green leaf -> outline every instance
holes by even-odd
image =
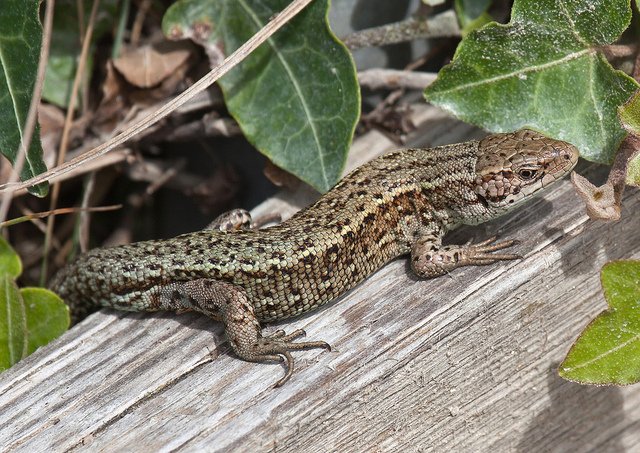
[[[8,368],[19,361],[25,356],[27,349],[27,342],[25,337],[26,327],[26,315],[22,299],[18,288],[10,275],[0,275],[0,371]]]
[[[44,288],[24,288],[20,290],[24,304],[26,316],[27,348],[27,354],[30,354],[38,348],[47,344],[67,331],[70,325],[69,307],[54,293]]]
[[[238,122],[248,140],[275,164],[292,173],[321,191],[330,189],[341,176],[359,112],[359,91],[354,64],[348,51],[332,34],[327,22],[328,0],[316,0],[223,78],[219,82],[224,94],[228,110]],[[168,10],[163,20],[163,29],[166,35],[174,39],[188,37],[203,45],[210,56],[220,54],[222,48],[228,56],[267,23],[270,17],[288,5],[290,0],[180,0]]]
[[[491,16],[486,12],[491,4],[491,0],[455,0],[454,6],[462,31],[463,36],[465,36],[470,32],[483,26],[492,20]]]
[[[48,343],[62,334],[69,328],[70,322],[69,309],[55,293],[42,288],[26,288],[19,290],[14,280],[21,273],[22,265],[18,256],[4,239],[0,238],[0,371],[8,368],[40,347]]]
[[[633,186],[640,187],[640,153],[639,153],[629,161],[627,169],[626,183]]]
[[[507,25],[492,23],[475,32],[470,33],[460,44],[451,64],[442,69],[436,82],[424,90],[427,99],[463,119],[492,131],[507,131],[525,127],[532,128],[572,143],[579,148],[583,157],[593,161],[609,163],[626,133],[616,118],[616,109],[638,88],[638,84],[624,73],[614,70],[596,49],[616,40],[629,24],[631,17],[630,0],[515,0],[510,21]]]
[[[640,89],[634,93],[634,94],[625,104],[619,107],[618,112],[620,121],[625,129],[629,132],[638,136],[640,136]],[[635,186],[640,186],[640,152],[633,156],[628,163],[626,179],[627,184]]]
[[[78,0],[57,0],[55,5],[52,38],[42,97],[49,102],[65,108],[68,104],[81,50],[80,22],[78,12]],[[93,34],[84,73],[88,78],[92,71],[93,65],[94,43],[107,34],[114,28],[119,0],[102,0],[99,5]],[[83,22],[86,29],[92,7],[93,0],[83,0]]]
[[[21,144],[36,77],[42,33],[38,15],[38,1],[3,0],[0,15],[0,152],[14,164]],[[20,174],[21,179],[26,180],[47,170],[42,157],[42,150],[38,127],[36,127],[30,143],[23,168]],[[42,197],[48,193],[48,185],[44,183],[29,189],[32,194]]]
[[[618,113],[620,121],[626,130],[637,135],[640,135],[640,91],[636,91],[630,99],[618,108]]]
[[[618,261],[605,264],[601,272],[601,280],[605,296],[610,308],[596,317],[580,335],[560,367],[559,373],[563,378],[586,384],[606,384],[625,385],[640,382],[640,261]]]
[[[7,242],[0,236],[0,277],[5,275],[15,279],[22,273],[22,265],[19,257]]]

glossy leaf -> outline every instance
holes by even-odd
[[[605,298],[609,305],[609,309],[600,314],[585,329],[572,347],[559,370],[561,376],[572,381],[591,384],[610,384],[625,385],[640,381],[640,261],[618,261],[606,264],[602,269],[601,278]]]
[[[35,83],[42,35],[41,27],[38,16],[38,1],[2,0],[0,15],[0,152],[14,164],[20,148]],[[43,159],[38,126],[37,126],[30,143],[23,168],[20,175],[21,179],[26,180],[47,170]],[[48,184],[41,184],[30,189],[30,192],[38,196],[45,196],[48,191]]]
[[[618,110],[618,115],[623,126],[627,131],[636,135],[640,136],[640,91],[636,91],[636,93],[623,105]],[[628,164],[627,171],[626,183],[630,185],[640,186],[640,151],[636,156],[631,159]]]
[[[294,174],[322,192],[331,188],[340,178],[359,113],[359,92],[354,64],[348,51],[332,34],[327,22],[328,0],[316,0],[224,77],[220,81],[228,109],[238,122],[248,140],[275,164]],[[214,65],[241,45],[266,24],[272,15],[279,12],[289,4],[289,0],[180,0],[168,10],[162,23],[166,35],[175,39],[189,37],[205,47]]]
[[[42,288],[22,288],[20,292],[24,303],[26,318],[27,355],[32,353],[38,348],[47,344],[64,333],[70,327],[70,317],[68,308],[59,296],[49,290]]]
[[[640,91],[636,91],[630,99],[618,108],[618,112],[619,118],[624,128],[628,131],[637,135],[640,135]]]
[[[451,64],[442,69],[436,82],[424,91],[427,99],[464,120],[492,131],[506,131],[529,127],[572,143],[579,148],[583,157],[593,161],[609,163],[626,133],[617,120],[616,111],[638,87],[637,83],[622,72],[614,70],[598,52],[597,48],[615,41],[629,25],[631,12],[629,0],[594,0],[586,2],[582,0],[515,0],[510,21],[507,25],[492,23],[475,32],[470,33],[460,44]]]
[[[22,299],[19,290],[14,281],[10,276],[5,274],[0,276],[0,371],[8,368],[19,361],[25,356],[27,349],[27,342],[25,337],[26,327],[26,315]]]
[[[22,272],[22,265],[19,257],[6,241],[0,236],[0,276],[6,275],[14,279],[18,277]]]
[[[635,157],[631,159],[628,165],[627,172],[626,183],[633,186],[640,187],[640,153],[635,156]]]
[[[22,266],[18,256],[4,240],[0,237],[0,371],[8,368],[37,349],[59,336],[69,328],[70,320],[68,308],[57,295],[50,291],[42,288],[27,288],[19,290],[14,280],[21,272]]]

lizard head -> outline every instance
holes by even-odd
[[[490,135],[480,141],[478,158],[476,164],[476,177],[474,183],[474,190],[480,200],[491,211],[495,213],[507,210],[563,177],[571,171],[577,162],[579,155],[577,148],[569,143],[549,138],[531,130],[524,129],[511,133]]]

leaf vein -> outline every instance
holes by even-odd
[[[503,74],[498,75],[493,77],[456,86],[448,89],[438,90],[438,94],[450,93],[467,89],[504,80],[521,75],[554,67],[579,58],[585,55],[593,54],[596,52],[591,49],[586,49],[581,51],[568,54],[562,58],[538,65],[529,67]]]
[[[309,123],[314,141],[316,145],[318,152],[320,166],[325,185],[329,182],[326,171],[326,166],[323,158],[322,149],[323,149],[319,140],[319,135],[309,107],[306,102],[299,84],[298,80],[295,78],[291,68],[277,48],[272,38],[268,38],[267,42],[280,62],[287,73],[297,94]],[[247,4],[245,0],[240,0],[239,3],[249,16],[259,28],[263,27],[264,25]]]
[[[559,0],[558,4],[560,8],[560,11],[570,25],[570,29],[573,35],[578,41],[581,44],[585,47],[589,47],[590,45],[588,42],[584,41],[580,34],[578,32],[574,22],[566,8],[565,2]]]
[[[608,356],[636,341],[640,340],[640,333],[637,333],[623,329],[619,329],[624,332],[634,334],[632,337],[625,341],[610,349],[599,354],[591,359],[584,362],[580,364],[566,369],[569,370],[575,370],[583,368]]]

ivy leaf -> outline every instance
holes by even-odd
[[[24,288],[19,291],[24,303],[26,319],[26,328],[25,332],[26,336],[27,350],[25,356],[32,353],[38,348],[47,344],[64,333],[70,327],[70,320],[69,309],[58,295],[44,288]]]
[[[68,329],[70,324],[69,309],[56,294],[46,289],[40,288],[29,288],[19,289],[14,280],[21,273],[22,265],[18,256],[4,239],[0,238],[0,371],[8,368],[40,347],[55,339]]]
[[[328,26],[328,0],[316,0],[219,81],[230,113],[238,122],[248,140],[275,164],[294,174],[320,191],[326,191],[336,183],[342,172],[359,112],[359,91],[354,64],[348,51],[334,36]],[[174,39],[189,37],[205,47],[214,65],[245,42],[269,21],[270,17],[288,5],[289,0],[181,0],[168,9],[163,20],[163,29],[166,35]]]
[[[640,152],[628,162],[627,172],[626,183],[633,186],[640,187]]]
[[[4,239],[0,238],[0,275],[6,275],[14,279],[20,275],[22,271],[22,264],[19,257]]]
[[[27,343],[24,334],[26,330],[26,315],[18,287],[10,276],[5,274],[0,276],[0,371],[8,368],[19,361],[25,356],[27,349]]]
[[[42,33],[38,15],[39,1],[3,0],[0,17],[0,152],[14,164],[21,144],[36,77]],[[21,179],[26,180],[47,170],[43,159],[39,130],[37,126],[30,143],[23,168],[20,174]],[[44,183],[28,189],[31,193],[44,198],[48,191],[48,184]]]
[[[639,86],[633,79],[611,67],[596,49],[616,40],[631,22],[630,0],[515,0],[510,23],[506,25],[492,23],[468,35],[460,44],[451,64],[442,69],[436,82],[425,90],[425,98],[464,120],[492,131],[506,131],[528,127],[572,143],[579,148],[583,157],[596,162],[609,163],[626,133],[616,118],[616,110]]]
[[[610,308],[597,316],[586,328],[574,344],[560,367],[559,373],[563,378],[585,384],[604,384],[625,385],[640,382],[640,261],[618,261],[605,264],[601,272],[601,280],[605,296]]]
[[[635,92],[633,96],[625,103],[618,108],[618,115],[621,123],[626,130],[637,135],[640,135],[640,90]]]
[[[618,112],[620,121],[625,129],[631,133],[640,136],[640,89],[623,105],[619,107]],[[640,188],[640,151],[638,151],[634,157],[632,157],[628,163],[626,179],[626,183]]]

